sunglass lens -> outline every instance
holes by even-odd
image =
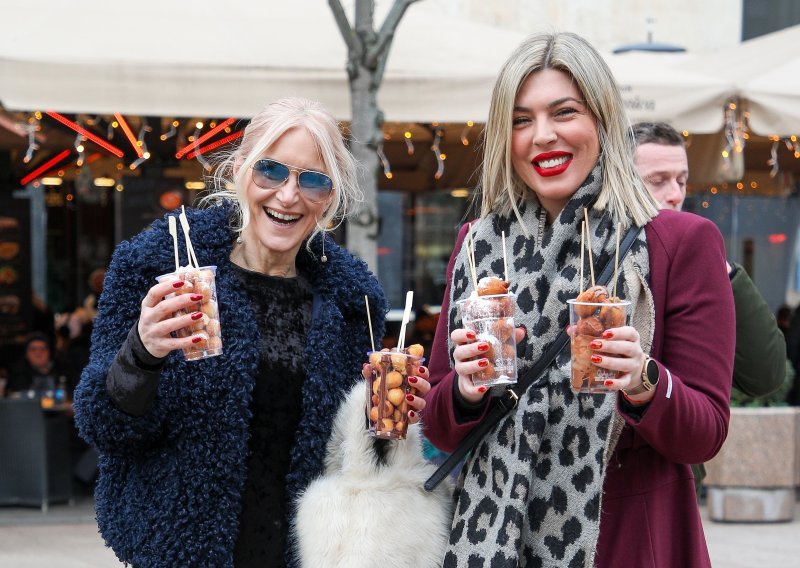
[[[273,160],[259,160],[254,167],[254,180],[259,187],[266,188],[273,188],[287,180],[290,174],[288,167],[281,163]]]
[[[332,179],[328,176],[318,172],[306,171],[299,174],[298,182],[301,188],[309,197],[317,199],[325,198],[332,191],[333,185]]]

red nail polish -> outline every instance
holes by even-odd
[[[413,396],[415,395],[407,394],[406,396],[406,400],[410,402],[413,402],[415,397]]]
[[[613,380],[605,380],[604,385],[608,387],[611,386],[613,386],[614,383]]]
[[[409,376],[408,378],[408,382],[414,384],[415,384],[418,382],[418,378],[414,376]]]
[[[412,410],[411,409],[408,413],[408,414],[410,418],[414,418],[416,415],[416,413]]]
[[[481,359],[478,363],[479,366],[484,368],[488,366],[489,364],[489,363],[488,359]]]
[[[192,338],[192,343],[197,343],[201,341],[202,341],[202,337],[197,336]]]
[[[488,351],[489,349],[489,345],[486,343],[482,343],[478,345],[478,350],[482,352]]]
[[[566,327],[566,331],[568,334],[571,328],[571,326],[569,323]]]
[[[189,298],[193,301],[200,301],[203,299],[203,295],[201,294],[192,294]]]
[[[591,362],[595,363],[599,363],[602,362],[602,357],[598,355],[594,354],[592,354],[591,357]]]
[[[422,366],[419,367],[419,372],[424,373],[428,372],[427,371],[426,367]]]
[[[486,391],[486,387],[482,386],[481,387],[477,387],[479,388],[477,389],[479,393],[484,393]]]
[[[182,281],[179,281],[173,282],[172,286],[177,289],[178,288],[180,288],[184,286],[184,281],[180,280]]]
[[[593,349],[601,349],[602,347],[602,342],[598,340],[594,340],[589,343],[589,347]]]
[[[466,337],[471,340],[474,340],[476,337],[476,333],[471,331],[467,331],[466,333]]]
[[[613,337],[613,333],[610,331],[607,330],[602,333],[602,337],[608,339]]]
[[[193,320],[197,320],[201,318],[202,318],[203,314],[202,312],[196,312],[191,315],[191,319]]]

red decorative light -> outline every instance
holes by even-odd
[[[38,178],[42,174],[50,169],[71,154],[71,150],[63,150],[63,151],[40,166],[38,167],[20,180],[20,185],[26,185],[30,182]]]
[[[124,154],[120,149],[110,144],[84,128],[60,114],[53,111],[46,111],[46,114],[73,130],[83,135],[88,139],[117,157],[122,158]]]
[[[196,139],[196,140],[180,149],[176,154],[176,158],[180,159],[190,151],[197,147],[217,133],[224,129],[234,122],[235,118],[228,118],[206,133]]]
[[[768,235],[768,239],[771,244],[780,244],[786,241],[787,237],[785,233],[776,233]]]
[[[117,121],[121,126],[124,133],[133,147],[136,152],[138,157],[141,158],[143,157],[143,152],[140,147],[136,138],[133,133],[128,124],[120,113],[115,113],[114,116]]]
[[[230,135],[216,141],[196,150],[189,152],[186,156],[187,159],[192,159],[196,156],[197,152],[204,154],[232,141],[242,136],[245,131],[241,130]]]

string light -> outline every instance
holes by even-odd
[[[78,156],[76,162],[76,166],[80,167],[84,164],[85,158],[85,147],[83,144],[84,136],[80,133],[78,133],[75,140],[74,145],[76,151],[78,152]]]
[[[23,162],[27,164],[31,161],[34,155],[35,151],[39,149],[40,147],[36,141],[35,134],[40,128],[38,119],[34,119],[25,127],[28,135],[28,146],[24,157],[23,158]]]
[[[464,146],[468,146],[469,142],[468,135],[470,130],[474,125],[474,121],[470,120],[466,122],[466,126],[462,131],[460,136],[461,142]]]
[[[743,120],[741,111],[737,111],[738,105],[734,102],[730,102],[725,111],[725,123],[724,130],[726,142],[726,146],[722,152],[722,156],[724,161],[724,167],[727,169],[731,167],[730,159],[733,153],[740,153],[743,151],[746,141],[745,135],[747,131],[747,127]]]
[[[81,134],[85,137],[114,155],[120,158],[123,156],[123,152],[119,149],[102,139],[88,131],[78,124],[68,119],[62,115],[54,111],[47,111],[47,115],[53,118],[68,127]]]
[[[133,134],[132,130],[127,122],[124,118],[120,113],[115,113],[114,116],[117,122],[122,128],[123,132],[133,148],[134,148],[138,158],[142,158],[142,150],[136,139]]]
[[[377,153],[382,165],[384,174],[387,179],[393,179],[393,174],[391,170],[390,164],[386,155],[383,149],[383,142],[377,147]]]
[[[771,158],[767,161],[767,165],[771,166],[771,169],[768,175],[772,178],[776,177],[779,171],[778,156],[778,147],[779,141],[775,140],[773,143],[770,152]]]
[[[414,154],[415,149],[413,143],[411,139],[413,134],[409,131],[404,131],[404,137],[405,143],[407,147],[407,154],[410,156]]]
[[[218,125],[201,136],[199,135],[203,125],[199,120],[196,124],[196,129],[193,137],[190,137],[191,143],[178,150],[176,154],[176,158],[180,159],[190,151],[194,149],[220,131],[231,125],[235,119],[233,118],[229,118]]]
[[[177,127],[179,123],[177,120],[173,120],[170,124],[170,128],[160,136],[160,141],[165,141],[170,138],[177,134]]]
[[[434,139],[431,148],[434,153],[436,157],[437,163],[437,170],[433,177],[437,180],[441,179],[444,172],[444,155],[441,151],[440,146],[442,131],[438,127],[435,131]]]

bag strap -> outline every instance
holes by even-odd
[[[546,351],[533,366],[525,372],[514,386],[507,389],[503,395],[494,399],[488,412],[484,419],[471,430],[458,446],[424,484],[426,491],[433,491],[443,479],[448,476],[455,467],[507,413],[517,406],[520,397],[530,388],[539,388],[545,384],[546,380],[544,372],[570,340],[566,330],[562,330]],[[619,261],[622,262],[642,228],[635,226],[631,226],[626,233],[620,245]],[[614,260],[610,259],[595,282],[599,285],[606,285],[613,276],[614,268]]]

